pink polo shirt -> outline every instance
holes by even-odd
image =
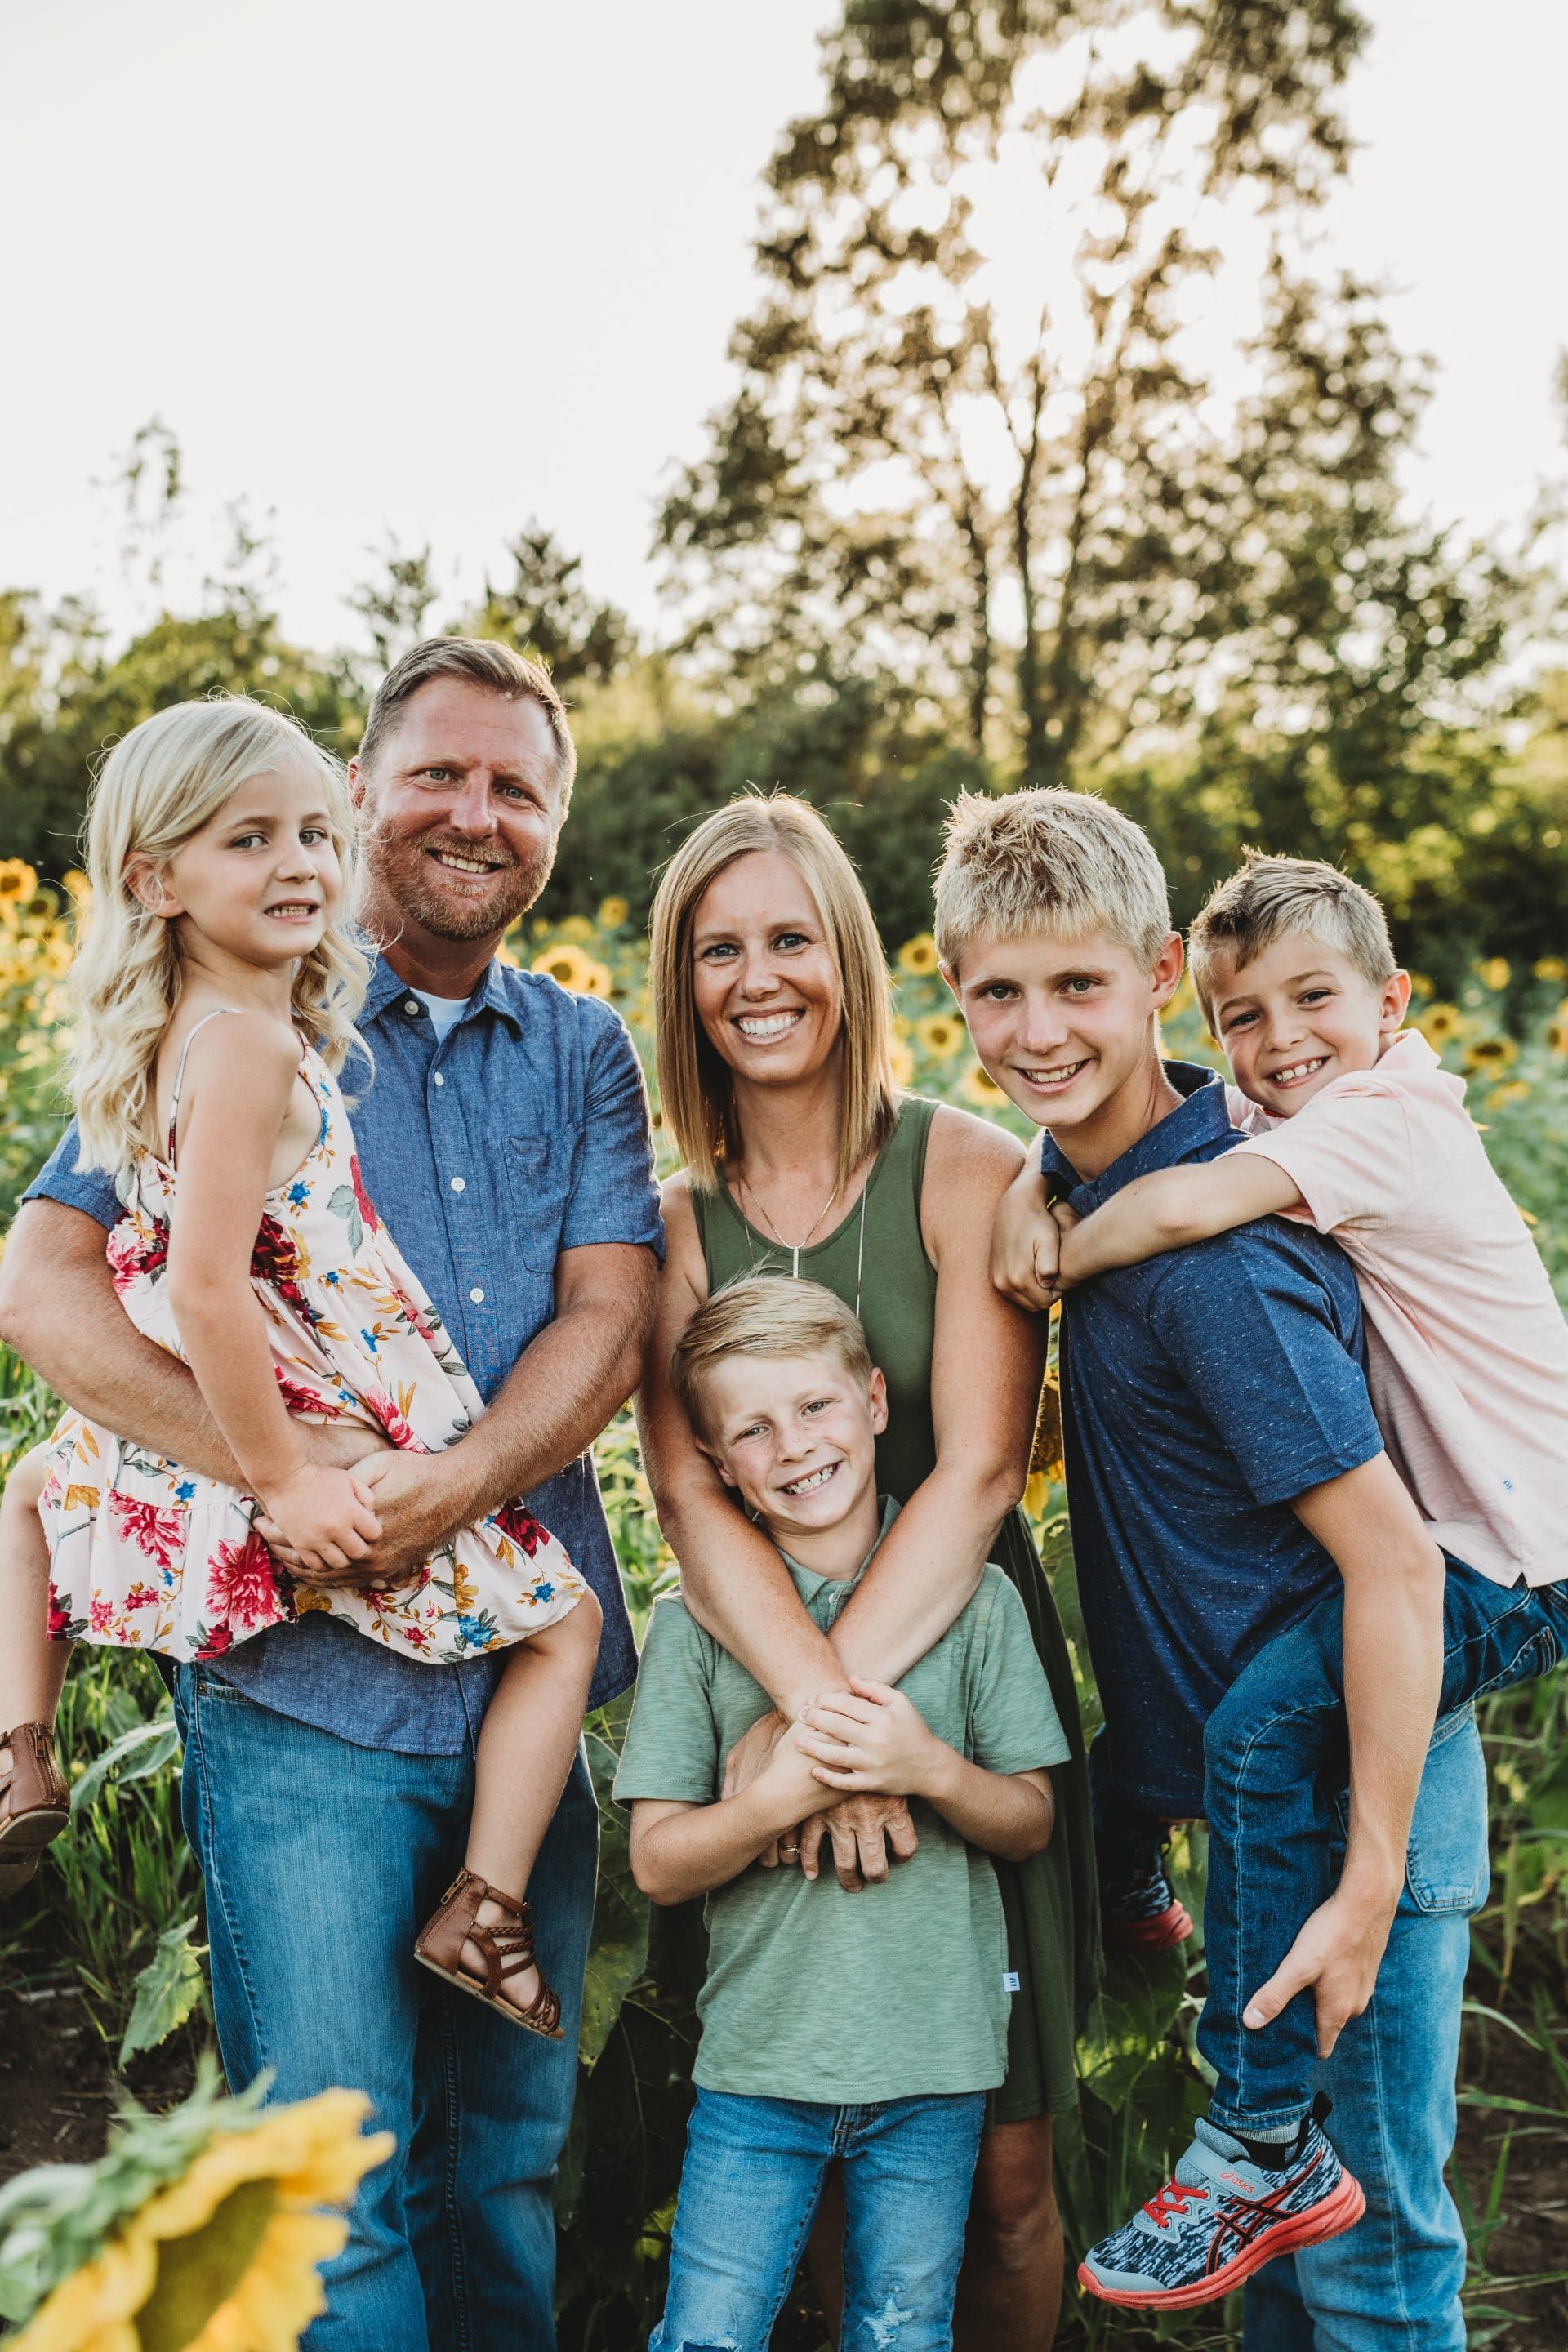
[[[1441,1547],[1499,1583],[1550,1584],[1568,1576],[1568,1327],[1524,1222],[1489,1161],[1465,1105],[1465,1081],[1443,1069],[1426,1039],[1408,1029],[1393,1040],[1373,1069],[1335,1078],[1289,1120],[1275,1120],[1231,1089],[1232,1112],[1249,1135],[1240,1149],[1272,1160],[1296,1184],[1305,1206],[1289,1213],[1332,1236],[1353,1263],[1363,1297],[1371,1395],[1388,1452]]]

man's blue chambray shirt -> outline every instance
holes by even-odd
[[[1305,1227],[1272,1217],[1100,1277],[1072,1294],[1064,1311],[1061,1366],[1069,1511],[1082,1611],[1105,1714],[1112,1780],[1126,1801],[1167,1818],[1201,1814],[1204,1792],[1203,1730],[1207,1716],[1249,1659],[1334,1587],[1336,1566],[1288,1507],[1291,1498],[1376,1456],[1383,1445],[1363,1377],[1360,1297],[1352,1268],[1336,1245]],[[1067,1204],[1080,1216],[1152,1169],[1211,1160],[1235,1145],[1222,1084],[1194,1065],[1167,1064],[1167,1076],[1186,1098],[1092,1183],[1083,1183],[1047,1136],[1041,1169],[1065,1181]]]
[[[365,1185],[395,1241],[427,1289],[487,1403],[554,1310],[553,1270],[559,1252],[601,1243],[663,1246],[643,1080],[634,1047],[619,1017],[600,1001],[568,994],[548,979],[491,961],[458,1023],[437,1049],[429,1013],[382,959],[376,961],[359,1025],[376,1058],[374,1081],[352,1060],[343,1075]],[[469,1744],[501,1666],[494,1655],[445,1666],[392,1655],[339,1622],[314,1612],[292,1626],[257,1635],[225,1656],[221,1675],[263,1706],[362,1745],[419,1754],[458,1754]],[[531,1508],[561,1539],[601,1601],[605,1624],[591,1705],[624,1691],[636,1673],[635,1647],[591,1457],[584,1455],[528,1495]],[[120,1209],[111,1181],[100,1172],[77,1173],[74,1127],[29,1190],[113,1223]]]

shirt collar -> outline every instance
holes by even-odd
[[[804,1567],[785,1552],[782,1553],[803,1601],[808,1603],[823,1590],[830,1587],[847,1595],[858,1586],[901,1507],[893,1497],[883,1497],[881,1524],[876,1540],[851,1579],[824,1577]]]
[[[504,970],[498,957],[492,956],[459,1018],[458,1026],[485,1011],[494,1012],[520,1031],[522,1025],[521,1008],[510,1000]],[[374,1020],[396,999],[416,992],[393,971],[384,955],[377,954],[360,1019],[362,1026]]]
[[[1058,1175],[1071,1189],[1065,1194],[1067,1205],[1078,1215],[1085,1215],[1140,1176],[1189,1159],[1232,1130],[1225,1086],[1215,1070],[1175,1060],[1163,1064],[1164,1076],[1184,1098],[1181,1105],[1158,1121],[1093,1181],[1083,1181],[1047,1131],[1042,1143],[1041,1173]]]

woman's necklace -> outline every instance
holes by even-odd
[[[777,1246],[791,1254],[791,1278],[799,1279],[799,1259],[802,1249],[809,1246],[818,1228],[842,1190],[842,1181],[837,1181],[800,1243],[787,1244],[743,1175],[737,1174],[740,1190],[748,1197]],[[862,1286],[867,1201],[869,1189],[869,1175],[861,1189],[855,1310],[858,1318],[860,1313]],[[752,1272],[757,1271],[755,1255],[750,1244],[751,1221],[742,1210],[742,1223]]]
[[[800,1242],[793,1244],[786,1242],[743,1174],[740,1179],[742,1191],[747,1194],[771,1236],[780,1248],[789,1250],[792,1255],[792,1278],[798,1278],[800,1251],[809,1246],[820,1225],[842,1189],[842,1180],[837,1181],[832,1191]]]

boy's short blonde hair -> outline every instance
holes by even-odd
[[[1247,848],[1241,869],[1217,887],[1190,928],[1190,967],[1198,1000],[1213,1029],[1216,975],[1222,965],[1237,971],[1285,935],[1300,934],[1337,951],[1374,987],[1380,987],[1398,969],[1383,908],[1375,896],[1338,869],[1322,861],[1272,856]]]
[[[833,1292],[821,1285],[781,1276],[752,1274],[737,1278],[714,1294],[693,1315],[673,1349],[671,1385],[695,1433],[705,1440],[711,1435],[705,1410],[707,1380],[716,1365],[733,1354],[784,1360],[827,1353],[835,1355],[849,1377],[868,1387],[873,1369],[864,1330],[856,1314]]]
[[[970,940],[987,934],[1002,939],[1051,932],[1075,938],[1103,930],[1151,968],[1173,927],[1165,876],[1152,843],[1139,825],[1096,795],[1053,787],[1024,790],[999,798],[968,792],[952,803],[944,830],[945,853],[936,879],[934,935],[942,961],[954,969]]]

